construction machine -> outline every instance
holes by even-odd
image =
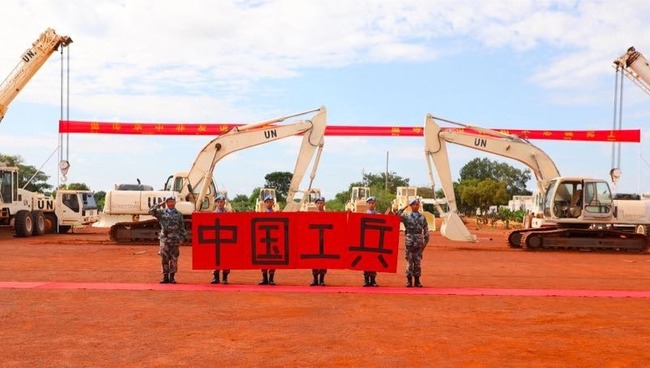
[[[62,47],[68,46],[72,41],[70,37],[58,35],[53,29],[47,28],[32,45],[32,47],[26,50],[21,57],[20,61],[12,71],[0,85],[0,122],[4,117],[9,105],[40,68],[44,65],[53,52]]]
[[[257,200],[256,198],[255,212],[266,212],[266,207],[263,200],[269,196],[273,198],[273,211],[277,213],[280,209],[277,200],[276,192],[275,188],[262,188],[259,194]]]
[[[633,47],[630,47],[625,54],[622,55],[614,61],[614,66],[622,71],[627,77],[648,94],[650,94],[650,64],[644,56]]]
[[[404,208],[404,213],[409,213],[412,211],[408,205],[412,199],[417,198],[422,202],[424,202],[423,198],[418,195],[418,188],[415,186],[398,186],[396,189],[396,198],[392,201],[391,206],[392,212],[395,212],[400,209]],[[430,231],[435,231],[436,229],[435,216],[431,213],[422,209],[422,213],[423,213],[425,217]],[[405,232],[404,224],[400,222],[400,230]]]
[[[177,199],[176,208],[186,216],[186,227],[189,233],[191,229],[191,213],[196,212],[214,212],[216,188],[214,184],[213,176],[217,162],[230,153],[260,145],[295,135],[302,135],[303,139],[294,170],[287,197],[287,204],[282,211],[299,211],[302,205],[293,201],[308,166],[313,161],[308,190],[314,179],[324,142],[323,138],[326,124],[326,107],[320,108],[242,126],[236,127],[212,140],[202,148],[188,172],[180,172],[169,177],[162,191],[146,193],[128,192],[119,194],[125,196],[119,202],[112,200],[112,206],[110,210],[113,215],[146,215],[150,204],[152,205],[171,195]],[[116,242],[153,241],[158,237],[159,225],[155,219],[143,221],[131,221],[119,222],[112,225],[109,232],[111,240]],[[316,112],[311,119],[294,122],[290,124],[278,124],[288,119]],[[107,193],[107,198],[114,198],[118,193]],[[133,203],[130,207],[126,208],[127,199]],[[118,205],[125,209],[116,209]]]
[[[303,198],[301,201],[302,205],[301,206],[301,211],[308,212],[314,212],[318,211],[317,205],[315,203],[317,199],[321,198],[321,190],[316,188],[312,188],[303,192]]]
[[[346,203],[345,208],[346,211],[354,212],[359,213],[364,213],[367,211],[368,207],[366,200],[370,195],[370,187],[360,187],[356,186],[351,188],[351,193],[350,200]]]
[[[645,251],[648,247],[647,230],[650,223],[650,209],[645,201],[613,200],[610,188],[606,180],[583,177],[562,177],[553,161],[545,152],[524,139],[489,129],[461,124],[434,117],[428,113],[425,123],[425,154],[431,182],[434,183],[431,162],[435,165],[450,210],[444,214],[439,206],[443,220],[441,234],[452,240],[475,242],[477,237],[470,233],[458,215],[446,144],[452,143],[517,160],[531,169],[535,175],[539,192],[544,195],[542,214],[545,223],[543,227],[516,230],[510,233],[508,240],[510,247],[530,250],[549,249],[612,250]],[[461,129],[443,131],[434,119],[460,125]]]
[[[73,227],[89,225],[98,220],[98,209],[92,192],[80,190],[57,190],[55,198],[39,193],[34,193],[19,187],[19,168],[0,163],[0,225],[12,227],[17,238],[56,232],[63,233],[67,232]]]

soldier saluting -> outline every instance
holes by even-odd
[[[152,206],[149,210],[149,214],[157,218],[161,228],[159,236],[160,244],[160,250],[163,278],[159,283],[176,283],[175,276],[178,269],[179,247],[186,237],[186,233],[183,214],[175,208],[176,200],[172,195],[163,202]]]
[[[415,198],[410,201],[408,205],[396,212],[397,215],[400,215],[401,221],[404,225],[405,229],[405,257],[407,262],[406,275],[407,280],[406,287],[423,287],[420,280],[421,274],[421,262],[424,249],[429,241],[429,231],[427,222],[425,216],[419,212],[420,206],[420,198]],[[411,209],[411,213],[403,213],[409,205]]]

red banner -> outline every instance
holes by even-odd
[[[219,123],[214,124],[203,123],[197,124],[175,123],[119,123],[59,120],[59,133],[85,133],[108,134],[145,135],[201,135],[217,136],[224,133],[233,128],[245,124]],[[636,143],[640,142],[640,130],[527,130],[505,129],[493,129],[500,132],[515,135],[525,139],[590,141],[597,142],[627,142]],[[423,136],[423,127],[411,126],[370,126],[328,125],[325,130],[325,135],[332,136],[417,137]],[[443,128],[443,130],[463,130],[463,128]]]
[[[376,215],[342,212],[292,212],[258,213],[193,213],[192,218],[192,268],[205,270],[222,269],[311,269],[315,268],[336,269],[371,270],[392,273],[396,273],[399,236],[399,216]]]

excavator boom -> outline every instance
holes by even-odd
[[[237,127],[210,141],[199,152],[190,170],[185,173],[177,173],[169,178],[164,191],[175,193],[177,198],[176,208],[186,216],[186,226],[191,230],[190,216],[192,212],[214,211],[215,192],[213,178],[217,163],[228,154],[288,137],[303,134],[302,143],[290,185],[285,211],[299,211],[302,205],[293,201],[294,197],[309,165],[313,161],[313,166],[310,176],[309,191],[316,172],[323,146],[326,121],[326,107],[319,108],[300,113]],[[111,240],[119,242],[148,241],[155,240],[158,230],[158,225],[155,219],[141,222],[120,222],[110,227]],[[310,120],[303,120],[284,125],[278,124],[288,118],[303,115],[312,112],[317,112]],[[303,196],[303,201],[307,200],[309,196]],[[107,198],[112,197],[109,192]]]

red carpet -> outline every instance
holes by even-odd
[[[63,290],[125,290],[188,291],[241,292],[274,292],[297,293],[344,293],[436,295],[475,296],[520,296],[543,297],[595,297],[618,298],[650,298],[650,291],[618,290],[570,290],[548,289],[504,289],[482,288],[440,288],[426,287],[422,288],[384,287],[331,286],[321,287],[299,286],[288,286],[278,285],[274,286],[242,285],[231,284],[227,285],[190,284],[127,283],[83,283],[61,282],[0,282],[0,289],[30,289]]]

